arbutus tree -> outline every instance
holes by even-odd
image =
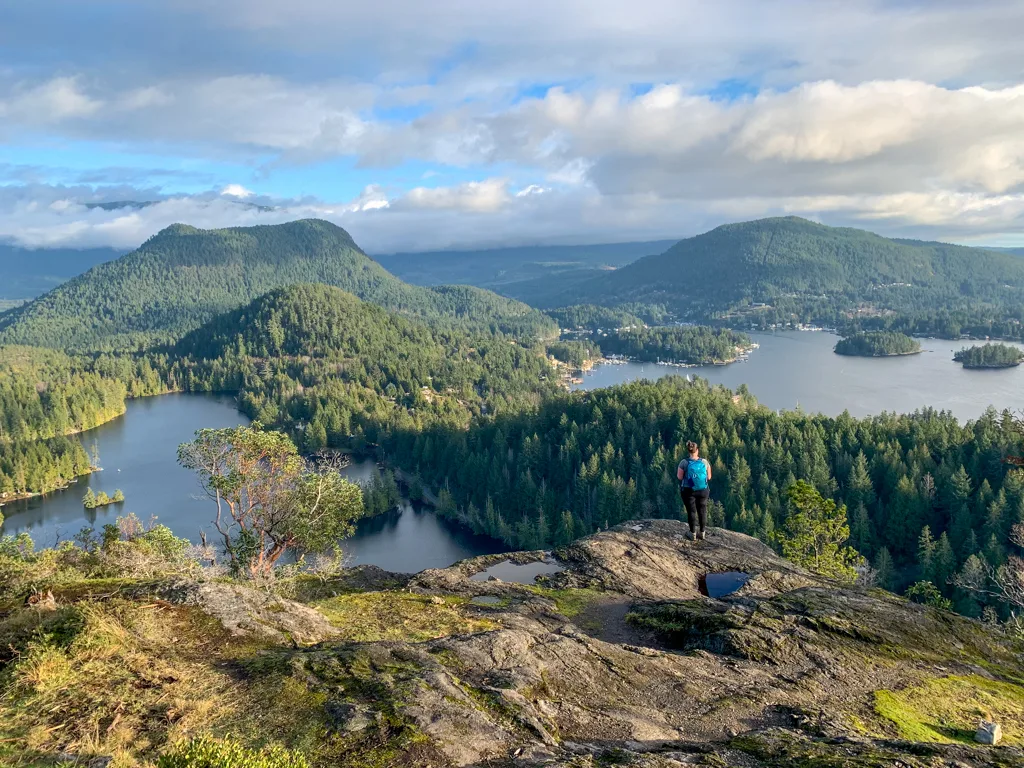
[[[268,574],[283,555],[288,551],[319,552],[329,549],[353,532],[353,522],[363,514],[362,488],[341,476],[336,465],[329,460],[313,463],[305,461],[289,437],[280,432],[264,430],[261,424],[255,422],[249,427],[198,430],[194,441],[179,446],[178,461],[184,467],[195,471],[204,490],[216,504],[214,523],[235,572],[247,572],[253,576]]]

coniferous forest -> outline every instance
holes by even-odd
[[[1018,366],[1024,359],[1024,352],[1018,348],[1005,344],[986,344],[963,349],[954,355],[954,360],[961,363],[966,368],[1002,368]]]
[[[600,342],[603,351],[646,362],[662,361],[693,364],[707,364],[723,361],[732,361],[744,350],[751,346],[750,338],[745,334],[723,329],[715,329],[704,326],[671,326],[663,327],[637,328],[615,331],[601,337]]]
[[[507,334],[482,316],[468,324],[390,311],[329,285],[301,284],[273,291],[205,323],[170,345],[139,352],[75,355],[23,347],[5,347],[0,382],[0,493],[17,494],[52,490],[89,469],[90,458],[72,435],[122,413],[126,397],[174,391],[233,393],[244,412],[268,426],[285,430],[307,454],[330,448],[372,455],[439,492],[440,512],[517,548],[553,547],[633,517],[678,517],[681,511],[674,471],[686,439],[697,439],[714,467],[712,521],[772,543],[790,513],[785,491],[799,479],[845,506],[853,546],[875,567],[880,584],[898,589],[921,580],[932,582],[963,611],[977,615],[982,606],[954,590],[953,575],[999,564],[1015,551],[1010,529],[1024,519],[1023,481],[1004,461],[1023,452],[1020,433],[1010,414],[991,412],[973,424],[961,425],[949,414],[930,412],[862,419],[772,412],[749,395],[676,379],[568,394],[556,380],[546,354],[577,364],[598,351],[591,341],[547,343],[529,333]],[[603,351],[649,358],[700,360],[727,359],[750,341],[745,335],[702,327],[658,327],[608,332],[599,339]],[[891,332],[844,339],[860,355],[910,352],[917,342]],[[561,323],[595,328],[636,318],[579,306],[560,317]],[[392,479],[367,495],[371,508],[387,507],[395,496]]]
[[[917,353],[921,351],[920,343],[905,334],[894,332],[877,331],[857,333],[842,339],[835,345],[835,352],[841,355],[875,357],[897,356]]]

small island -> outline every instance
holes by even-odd
[[[105,492],[94,493],[93,489],[90,486],[83,498],[83,504],[86,509],[94,509],[119,503],[122,503],[125,499],[123,492],[120,489],[116,489],[112,497]]]
[[[1024,351],[1016,347],[999,343],[991,343],[983,345],[965,348],[954,354],[954,361],[961,363],[965,369],[999,369],[1019,366],[1024,360]]]
[[[887,331],[857,333],[842,339],[835,345],[834,353],[849,356],[876,357],[903,356],[921,353],[921,347],[919,342],[905,334]]]
[[[640,362],[658,362],[666,364],[703,365],[731,363],[742,358],[755,346],[746,334],[730,330],[705,326],[661,326],[624,329],[610,333],[599,341],[603,352],[620,356]]]

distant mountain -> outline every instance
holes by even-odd
[[[1007,253],[940,243],[889,239],[860,229],[828,227],[793,216],[725,225],[698,236],[682,240],[664,253],[646,257],[612,272],[576,283],[561,291],[551,290],[536,305],[549,307],[585,303],[625,307],[660,305],[683,317],[707,317],[750,310],[752,305],[763,305],[805,318],[834,318],[844,313],[910,313],[940,310],[988,311],[1018,310],[1024,303],[1024,259]]]
[[[581,272],[586,277],[594,277],[604,270],[622,266],[644,256],[661,253],[677,241],[671,240],[589,245],[517,247],[475,250],[456,250],[380,255],[373,257],[395,275],[408,282],[420,285],[467,284],[497,290],[508,295],[502,287],[524,281],[565,279],[570,271],[575,281]]]
[[[0,244],[0,300],[32,299],[99,264],[116,259],[125,251],[107,248],[81,249],[60,248],[56,249],[30,249],[8,244]]]
[[[549,318],[522,304],[476,288],[462,287],[425,288],[406,284],[364,254],[344,229],[323,220],[303,220],[280,225],[203,231],[183,224],[170,225],[127,256],[95,267],[32,302],[0,316],[0,343],[19,343],[80,350],[126,349],[173,341],[217,315],[240,306],[273,289],[297,283],[322,283],[337,286],[377,305],[442,324],[521,335],[551,334],[556,326]]]

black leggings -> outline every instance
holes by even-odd
[[[706,529],[707,513],[707,507],[709,496],[709,489],[696,490],[689,488],[684,488],[680,491],[682,500],[687,512],[689,527],[692,533],[698,530],[696,525],[699,519],[699,529],[702,533]]]

